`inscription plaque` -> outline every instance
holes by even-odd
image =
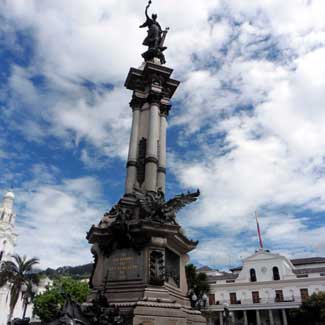
[[[114,281],[137,280],[142,280],[144,271],[144,260],[142,252],[137,252],[131,249],[119,249],[114,252],[108,259],[107,278],[108,281]]]

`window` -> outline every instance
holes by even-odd
[[[226,283],[234,283],[236,281],[234,280],[226,280]]]
[[[215,295],[213,294],[209,294],[209,305],[215,305]]]
[[[1,251],[0,254],[0,262],[2,260],[3,254],[5,252]]]
[[[308,299],[309,295],[308,293],[308,289],[307,288],[304,288],[300,289],[301,298],[302,302],[303,302]]]
[[[253,269],[250,269],[250,281],[252,282],[256,282],[257,281],[256,276],[256,274],[255,269],[251,268]]]
[[[277,281],[280,280],[280,276],[278,267],[274,266],[273,269],[273,280]]]
[[[231,293],[229,294],[230,296],[230,304],[236,304],[237,302],[237,300],[236,293]]]
[[[282,302],[284,301],[283,292],[282,290],[276,290],[275,293],[275,302]]]
[[[320,273],[320,276],[325,276],[325,273]]]
[[[258,291],[254,291],[253,293],[252,291],[252,297],[253,303],[258,303],[260,302],[259,293]]]

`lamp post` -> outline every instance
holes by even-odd
[[[191,296],[190,294],[190,299],[192,308],[196,308],[199,310],[201,310],[202,306],[204,308],[206,308],[208,299],[208,297],[206,293],[200,293],[199,298],[195,293],[193,289]]]
[[[24,283],[21,288],[22,295],[23,299],[23,304],[24,306],[22,319],[24,320],[26,315],[27,307],[33,300],[34,296],[36,295],[38,290],[37,286],[31,283],[28,284]]]
[[[229,325],[229,319],[230,317],[229,308],[228,308],[229,306],[226,302],[224,305],[224,323],[225,325]]]

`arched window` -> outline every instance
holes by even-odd
[[[255,269],[251,268],[253,269],[250,269],[250,281],[252,282],[256,282],[257,281],[256,277],[256,273]]]
[[[276,267],[273,267],[273,280],[278,281],[276,280],[280,280],[280,276],[278,267],[274,266]]]

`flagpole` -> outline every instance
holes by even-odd
[[[255,212],[256,222],[258,235],[259,241],[259,243],[260,249],[264,250],[263,249],[263,243],[261,234],[258,218],[258,214],[256,210]]]

